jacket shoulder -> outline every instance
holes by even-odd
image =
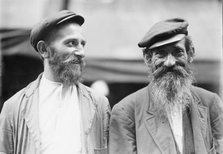
[[[206,106],[210,106],[212,104],[217,102],[217,103],[221,102],[221,100],[219,96],[215,93],[199,87],[193,86],[192,88],[192,92],[194,96],[202,102],[202,104],[204,104]]]
[[[19,91],[7,100],[4,102],[1,113],[0,117],[0,121],[3,123],[4,122],[5,124],[5,122],[9,124],[12,123],[13,120],[15,120],[17,113],[18,114],[20,106],[20,103],[24,96],[24,89],[26,88],[23,88],[23,89]]]
[[[21,100],[24,96],[25,92],[25,88],[24,88],[20,90],[14,94],[14,95],[4,102],[4,104],[3,108],[15,108],[19,102],[19,100]]]
[[[215,93],[207,90],[203,88],[195,86],[192,86],[192,91],[193,91],[200,95],[206,95],[210,96],[211,95],[215,95]]]
[[[12,113],[13,112],[18,112],[19,108],[20,108],[21,104],[23,101],[21,101],[25,98],[23,97],[30,97],[28,96],[32,95],[33,91],[34,90],[36,89],[32,86],[36,86],[36,82],[38,81],[35,80],[30,83],[25,87],[14,94],[14,95],[4,102],[4,104],[2,110],[4,110],[4,112],[8,112],[8,114]]]

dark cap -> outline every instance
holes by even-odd
[[[48,17],[41,21],[33,27],[33,28],[30,35],[30,40],[31,44],[37,52],[37,44],[40,40],[44,40],[44,39],[54,27],[62,23],[67,22],[67,21],[76,23],[80,25],[81,25],[84,23],[84,19],[82,16],[78,15],[73,12],[66,10],[62,10],[53,15]]]
[[[185,37],[188,33],[187,29],[188,25],[188,23],[186,20],[179,18],[175,18],[171,19],[165,20],[157,23],[147,32],[143,38],[138,44],[139,47],[143,48],[145,47],[150,49],[161,46],[171,43],[179,41]]]

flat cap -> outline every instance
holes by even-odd
[[[174,19],[170,19],[162,21],[161,21],[152,26],[150,30],[146,33],[142,40],[138,43],[138,45],[140,48],[144,48],[145,47],[150,49],[161,46],[171,43],[176,42],[184,38],[188,33],[187,29],[188,25],[188,23],[186,20],[179,18],[172,18]]]
[[[82,25],[84,22],[85,21],[83,17],[73,12],[67,10],[64,10],[60,11],[55,14],[44,19],[34,26],[32,30],[31,31],[30,38],[30,42],[31,44],[37,52],[37,44],[40,40],[44,40],[44,39],[54,27],[68,21],[76,23],[80,25]]]

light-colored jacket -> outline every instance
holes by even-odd
[[[157,120],[155,112],[154,102],[150,96],[151,87],[148,86],[128,96],[113,107],[110,121],[109,150],[109,154],[177,154],[178,152],[172,131],[169,122]],[[191,92],[192,90],[193,99],[191,103],[189,115],[191,123],[192,134],[190,133],[185,137],[192,136],[192,141],[187,145],[186,150],[192,149],[193,153],[198,154],[223,154],[223,106],[222,102],[217,95],[197,87],[192,87]],[[188,125],[184,125],[184,127],[188,127]]]
[[[38,90],[40,81],[42,74],[36,80],[28,85],[28,86],[21,90],[8,100],[4,104],[0,118],[0,154],[40,154],[40,148],[41,144],[40,139],[40,135],[38,109]],[[77,86],[78,91],[78,95],[80,103],[81,121],[83,126],[82,135],[82,150],[84,154],[107,154],[108,132],[109,127],[110,109],[109,103],[106,97],[99,95],[95,93],[89,88],[80,83]]]

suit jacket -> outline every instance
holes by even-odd
[[[168,121],[158,121],[154,113],[155,108],[154,103],[150,95],[150,85],[130,95],[125,98],[120,102],[114,106],[112,110],[110,122],[109,149],[109,154],[177,154],[178,152],[175,143],[172,131],[170,125]],[[200,88],[196,87],[192,87],[193,102],[191,102],[190,112],[190,116],[191,126],[194,145],[195,154],[212,154],[219,153],[223,154],[223,105],[219,98],[216,94],[212,93]]]
[[[40,145],[41,147],[40,137],[38,103],[38,91],[41,74],[36,80],[23,89],[17,93],[7,101],[4,104],[0,118],[0,154],[40,154]],[[82,150],[84,154],[107,154],[108,130],[110,115],[110,107],[107,99],[103,96],[98,95],[89,88],[80,83],[77,86],[80,105],[81,121],[83,126],[82,135]]]

